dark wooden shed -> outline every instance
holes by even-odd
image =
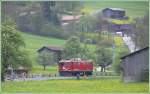
[[[56,62],[58,63],[61,59],[62,57],[61,56],[63,49],[62,47],[56,46],[45,46],[41,47],[38,51],[38,53],[40,53],[44,51],[51,52],[55,54],[56,56],[56,60],[57,58]]]
[[[120,8],[106,8],[102,10],[103,16],[106,17],[115,19],[119,19],[124,17],[125,15],[125,10]]]
[[[145,81],[149,81],[149,47],[146,47],[142,49],[134,52],[122,57],[121,60],[123,61],[121,62],[123,73],[123,78],[124,82],[138,82]]]

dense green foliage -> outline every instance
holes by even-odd
[[[8,67],[17,68],[21,66],[23,67],[30,68],[31,68],[31,63],[29,59],[28,54],[27,54],[25,50],[24,52],[23,46],[24,48],[25,44],[21,36],[17,30],[16,29],[15,23],[9,20],[7,21],[2,23],[2,36],[1,34],[2,40],[2,76],[4,76],[5,72]]]
[[[64,54],[64,58],[69,58],[67,59],[76,58],[78,57],[79,59],[81,51],[82,50],[80,41],[78,37],[74,36],[70,38],[69,37],[68,42],[67,40],[65,46],[64,51],[65,49]]]
[[[8,18],[5,17],[6,14],[9,18],[10,17],[15,20],[17,24],[16,24],[19,30],[21,31],[30,33],[43,36],[55,37],[56,38],[66,39],[71,36],[66,33],[65,35],[63,29],[61,26],[61,19],[62,15],[68,14],[69,13],[72,15],[74,15],[79,12],[80,9],[82,5],[80,2],[70,1],[63,3],[65,2],[49,1],[46,1],[42,2],[20,2],[22,3],[14,2],[3,2],[2,5],[2,10],[3,14],[2,15],[3,21]]]
[[[98,47],[96,51],[96,62],[101,68],[101,72],[105,72],[105,67],[109,65],[113,62],[112,59],[112,52],[111,51],[107,49],[102,47]]]
[[[121,74],[122,71],[121,62],[120,58],[130,53],[128,52],[130,51],[123,50],[121,51],[117,53],[116,52],[115,58],[115,62],[113,64],[113,69],[117,74]]]
[[[149,16],[148,13],[142,18],[137,18],[135,19],[136,23],[132,25],[134,25],[134,27],[132,33],[135,35],[133,36],[132,37],[132,38],[135,43],[136,47],[141,48],[143,48],[149,46],[149,22],[148,24],[149,20]]]
[[[15,82],[6,82],[2,83],[2,91],[7,93],[11,92],[12,93],[28,93],[26,92],[35,93],[51,93],[49,92],[58,93],[63,93],[67,94],[74,93],[109,93],[115,92],[124,93],[143,93],[141,92],[147,93],[149,88],[147,87],[149,87],[148,83],[124,83],[120,80],[115,78],[99,78],[101,79],[97,79],[81,80],[56,80],[38,81],[33,81]]]
[[[51,65],[55,64],[54,63],[54,55],[52,53],[45,51],[41,51],[43,52],[40,52],[37,58],[37,62],[44,67],[44,71],[46,68],[46,66]]]

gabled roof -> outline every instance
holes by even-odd
[[[53,52],[57,51],[56,52],[64,50],[63,49],[63,48],[58,46],[54,46],[50,45],[51,46],[43,46],[42,48],[38,49],[38,52],[40,52],[45,49],[47,49],[51,51],[55,51]]]
[[[125,59],[126,57],[134,55],[144,50],[148,50],[149,48],[150,47],[146,47],[144,48],[139,50],[129,54],[122,57],[121,58],[121,59]]]
[[[124,9],[120,8],[106,8],[102,10],[107,10],[107,9],[115,11],[126,11]]]
[[[83,15],[75,15],[77,16],[69,15],[66,15],[62,16],[61,20],[64,21],[68,21],[77,20]]]
[[[108,9],[114,10],[125,11],[124,9],[120,8],[110,8]]]

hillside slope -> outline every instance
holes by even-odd
[[[108,7],[117,8],[122,8],[126,10],[127,17],[128,16],[132,18],[139,17],[140,17],[144,15],[149,11],[149,7],[148,2],[136,1],[108,1],[110,2],[102,1],[93,1],[91,2],[85,2],[84,4],[84,8],[80,11],[83,11],[87,13],[92,13],[98,10],[100,10]]]
[[[36,64],[37,50],[44,46],[52,45],[57,46],[63,46],[65,44],[65,40],[58,39],[45,37],[34,35],[29,34],[25,33],[20,32],[22,33],[21,34],[25,42],[26,46],[25,45],[25,50],[27,50],[31,59],[31,60],[34,65],[38,65]]]
[[[64,47],[66,40],[59,39],[47,37],[37,36],[38,35],[33,35],[26,33],[22,33],[21,31],[21,34],[24,40],[26,45],[25,50],[27,50],[33,63],[33,64],[38,65],[36,64],[37,50],[44,46],[49,46],[50,45]],[[88,46],[91,51],[95,50],[95,45],[88,45]]]

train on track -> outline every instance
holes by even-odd
[[[93,69],[93,61],[91,60],[86,60],[76,59],[73,59],[69,60],[63,60],[59,61],[59,65],[58,63],[59,68],[59,72],[60,76],[76,76],[78,74],[82,75],[80,76],[86,75],[87,76],[92,75]]]

